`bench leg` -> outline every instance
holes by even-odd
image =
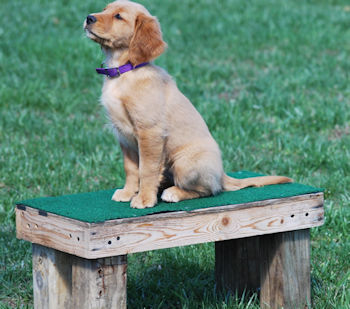
[[[121,309],[126,308],[127,302],[127,255],[119,256],[91,260],[75,257],[72,269],[72,289],[74,308],[94,309],[96,308]]]
[[[73,256],[41,245],[32,244],[33,278],[34,309],[39,309],[70,308],[71,295],[72,279],[71,265]]]
[[[34,309],[77,309],[82,308],[86,309],[105,308],[117,309],[126,308],[127,284],[127,255],[98,259],[94,259],[90,260],[70,255],[51,248],[35,244],[33,244],[33,282],[34,304]]]
[[[236,292],[241,296],[244,290],[246,295],[256,291],[260,288],[260,300],[261,308],[269,308],[273,309],[286,308],[304,308],[311,307],[310,286],[310,238],[309,229],[293,231],[217,242],[215,244],[215,271],[216,281],[218,289],[226,289],[234,293]]]
[[[259,237],[249,237],[245,238],[221,241],[215,243],[215,272],[216,282],[218,290],[226,289],[234,293],[237,292],[240,297],[244,292],[246,296],[253,292],[257,292],[260,285],[259,244]]]
[[[261,267],[261,285],[260,300],[261,308],[309,308],[311,303],[310,294],[310,238],[309,229],[279,233],[261,236],[260,241]]]

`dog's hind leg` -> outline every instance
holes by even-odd
[[[173,168],[174,182],[175,185],[163,191],[161,198],[167,202],[177,202],[183,200],[207,196],[214,195],[222,191],[222,175],[223,173],[220,167],[220,161],[216,162],[217,158],[212,156],[208,158],[204,152],[200,156],[196,157],[196,161],[191,158],[182,158],[175,163]]]

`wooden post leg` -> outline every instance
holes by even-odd
[[[72,270],[72,291],[74,308],[78,308],[91,309],[100,308],[119,309],[126,308],[127,292],[127,255],[123,255],[119,256],[105,258],[88,260],[83,258],[75,257]]]
[[[261,236],[260,240],[261,266],[261,285],[260,300],[261,308],[294,308],[308,308],[311,302],[310,295],[310,238],[309,229],[279,233]]]
[[[39,245],[33,243],[32,247],[33,269],[33,283],[34,305],[34,309],[71,308],[70,304],[71,296],[71,274],[72,256],[54,249]]]
[[[259,237],[249,237],[247,238],[236,239],[217,242],[215,244],[215,271],[217,287],[219,289],[226,289],[234,293],[237,291],[238,295],[242,295],[243,291],[247,295],[258,290],[260,283],[260,270],[259,247]]]

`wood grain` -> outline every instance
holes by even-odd
[[[53,248],[68,253],[79,256],[85,256],[89,254],[86,251],[88,240],[89,242],[89,224],[49,213],[45,215],[40,215],[38,210],[29,207],[25,207],[25,210],[16,208],[16,230],[17,238],[26,240],[36,244],[40,244],[46,247]]]
[[[309,229],[265,235],[260,238],[261,272],[261,283],[260,302],[261,308],[266,308],[277,309],[282,307],[287,309],[298,308],[311,308],[310,283],[310,238]]]
[[[72,269],[72,286],[73,304],[72,308],[97,309],[103,308],[116,309],[121,309],[126,308],[127,300],[127,256],[118,256],[114,257],[97,259],[90,260],[78,257],[75,257]]]
[[[237,292],[240,297],[244,293],[247,297],[252,293],[257,292],[260,287],[260,265],[259,242],[259,236],[251,237],[215,242],[215,275],[217,287],[218,290],[230,291],[234,294]]]
[[[34,309],[73,309],[80,308],[93,309],[108,308],[115,309],[126,308],[127,292],[126,293],[127,273],[127,256],[116,256],[107,258],[95,259],[85,259],[39,245],[33,243],[33,283],[34,305]]]
[[[122,224],[110,226],[98,226],[90,229],[91,235],[89,245],[90,256],[104,256],[117,255],[193,244],[241,238],[292,230],[301,229],[322,224],[323,214],[322,202],[317,200],[302,201],[290,203],[286,201],[280,204],[276,204],[265,207],[256,207],[215,213],[215,212],[185,216],[181,218],[169,218],[146,222]]]
[[[208,242],[227,240],[301,229],[322,225],[324,213],[323,206],[323,193],[316,193],[296,197],[271,200],[238,205],[232,205],[209,208],[188,212],[177,212],[140,217],[127,220],[123,219],[107,221],[102,223],[85,223],[48,213],[46,217],[40,216],[37,210],[27,207],[26,210],[16,209],[17,237],[63,251],[72,254],[90,259],[112,256],[123,255],[130,253]]]
[[[33,244],[32,248],[33,266],[33,283],[34,305],[34,309],[49,309],[70,308],[71,292],[71,278],[72,274],[71,269],[71,265],[73,256],[56,250],[39,245]]]

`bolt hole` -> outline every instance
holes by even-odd
[[[27,226],[29,228],[32,226],[28,223]]]
[[[284,219],[281,219],[280,223],[283,224],[284,223]]]
[[[293,215],[292,213],[291,218],[294,218],[294,214]]]
[[[110,240],[109,239],[108,244],[111,245],[112,241]]]
[[[80,241],[80,237],[77,237],[77,241]]]
[[[72,238],[72,234],[69,234],[69,237]]]
[[[99,293],[99,297],[103,296],[102,295],[102,290],[100,290]]]
[[[306,213],[305,216],[308,216],[309,214],[310,213]]]
[[[117,236],[117,240],[120,240],[120,238],[121,237]]]
[[[35,228],[38,229],[38,224],[35,224]]]

